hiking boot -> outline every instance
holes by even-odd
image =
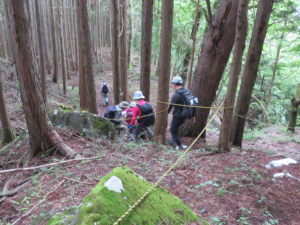
[[[174,148],[176,147],[176,144],[174,140],[172,138],[168,143],[168,145]]]
[[[182,144],[178,146],[178,149],[187,149],[189,147],[185,145],[183,145]]]
[[[106,102],[106,105],[108,105],[108,102]]]
[[[130,133],[130,138],[128,139],[132,139],[130,140],[136,142],[133,132],[131,135]]]

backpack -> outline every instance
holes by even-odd
[[[109,120],[114,124],[114,126],[120,125],[123,121],[120,119],[122,115],[122,111],[120,110],[115,110],[117,109],[113,106],[109,106],[106,110],[104,116],[106,118],[111,119],[113,120]]]
[[[102,91],[102,93],[108,93],[109,92],[107,84],[103,84]]]
[[[183,101],[183,105],[185,105],[188,107],[183,106],[182,109],[180,117],[181,115],[181,117],[186,119],[190,119],[196,116],[197,108],[194,106],[198,106],[198,98],[193,96],[189,89],[183,89],[182,91]],[[189,106],[193,106],[194,107],[189,107]]]
[[[133,113],[131,110],[127,112],[126,119],[125,121],[129,124],[131,123],[133,117]]]
[[[147,101],[146,104],[142,105],[138,105],[137,103],[137,108],[138,106],[141,112],[141,118],[138,119],[137,122],[145,126],[151,126],[155,124],[155,115],[152,107]]]

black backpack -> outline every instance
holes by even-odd
[[[103,84],[102,91],[102,93],[108,93],[108,88],[107,84]]]
[[[152,107],[147,101],[146,104],[142,105],[137,105],[141,111],[141,118],[138,119],[137,122],[145,126],[151,126],[155,124],[155,115]]]
[[[106,110],[104,116],[104,117],[109,119],[115,126],[120,125],[123,121],[121,120],[122,112],[121,110],[117,110],[114,106],[109,106]]]
[[[181,117],[186,119],[190,119],[196,116],[197,108],[194,106],[198,106],[198,98],[193,96],[189,89],[183,89],[182,92],[183,101],[183,105],[186,105],[187,107],[183,106],[182,109],[180,117],[181,115]],[[188,107],[190,106],[192,106],[193,107]]]

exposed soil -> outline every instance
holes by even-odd
[[[195,213],[205,218],[213,224],[300,224],[300,181],[293,178],[273,178],[274,173],[287,172],[300,180],[300,164],[268,169],[264,166],[271,161],[289,156],[295,159],[299,159],[299,133],[292,135],[274,125],[263,130],[258,134],[247,134],[243,146],[243,150],[233,148],[231,153],[224,153],[199,157],[203,153],[215,150],[219,132],[215,127],[210,126],[207,132],[207,138],[197,142],[180,163],[170,173],[162,182],[161,186],[167,189],[187,203]],[[18,224],[46,224],[51,215],[59,212],[74,213],[84,198],[96,185],[98,181],[115,167],[122,166],[127,166],[151,182],[156,182],[178,158],[184,152],[165,146],[160,146],[154,143],[145,142],[139,145],[119,139],[114,143],[101,139],[95,139],[83,137],[76,131],[61,127],[59,133],[69,146],[86,157],[98,156],[98,159],[68,162],[68,163],[29,171],[0,174],[0,191],[10,178],[15,178],[10,184],[9,190],[18,187],[20,181],[30,178],[21,188],[17,194],[6,198],[4,202],[0,203],[0,219],[3,224],[11,223],[27,212],[64,179],[69,178],[51,194],[47,198],[42,204],[29,215],[21,219]],[[13,126],[17,127],[16,132],[19,136],[26,128],[26,124],[17,87],[16,76],[13,82],[10,81],[9,65],[5,64],[4,82],[6,95]],[[48,81],[50,109],[58,108],[58,102],[78,109],[78,77],[75,73],[71,73],[71,80],[67,83],[71,86],[67,97],[63,97],[61,85],[53,84],[50,75]],[[24,134],[21,138],[0,152],[0,169],[16,168],[17,161],[29,148],[28,135]],[[104,50],[104,68],[106,75],[95,69],[97,96],[99,115],[103,115],[106,108],[102,106],[102,99],[99,92],[100,85],[104,77],[112,87],[110,64],[109,49]],[[39,154],[29,162],[29,167],[67,160],[54,149],[50,151]],[[129,90],[131,95],[139,88],[138,63],[134,61],[133,69],[129,72]],[[152,78],[151,101],[154,107],[157,96],[157,78]],[[192,140],[188,138],[183,138],[183,143],[189,145]],[[109,98],[109,103],[113,104],[112,94]]]

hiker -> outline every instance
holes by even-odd
[[[174,108],[173,113],[173,117],[172,122],[170,128],[170,132],[172,137],[168,144],[173,147],[177,145],[179,149],[185,149],[188,147],[184,145],[182,145],[179,135],[179,129],[181,125],[183,125],[184,122],[189,119],[191,123],[194,123],[195,121],[196,108],[190,108],[181,106],[177,106],[175,105]],[[175,76],[171,82],[172,85],[174,90],[175,90],[175,94],[172,96],[168,111],[169,114],[173,107],[174,106],[170,104],[174,104],[189,105],[185,100],[189,97],[197,102],[192,104],[198,104],[198,99],[193,96],[189,89],[186,89],[182,87],[183,79],[179,76]],[[187,110],[191,110],[191,114],[189,111]]]
[[[104,107],[106,105],[108,105],[108,97],[110,93],[110,89],[108,83],[107,85],[106,80],[103,80],[103,84],[101,85],[100,92],[102,95]]]
[[[128,128],[124,125],[122,125],[123,120],[121,119],[122,115],[123,115],[127,112],[124,111],[129,108],[129,106],[128,102],[124,101],[119,104],[120,105],[113,106],[109,106],[106,110],[104,116],[106,118],[110,120],[114,125],[116,130],[120,131],[124,131]]]
[[[134,95],[133,99],[138,101],[137,105],[134,107],[133,116],[130,125],[129,129],[130,128],[135,125],[136,121],[137,123],[135,129],[135,131],[130,136],[135,142],[139,142],[140,140],[140,136],[141,132],[145,131],[149,139],[152,140],[153,136],[152,132],[149,128],[149,126],[154,125],[155,121],[155,117],[154,112],[152,107],[148,102],[144,101],[145,97],[143,95],[141,91],[136,91]]]
[[[132,134],[134,130],[134,127],[131,127],[131,122],[133,118],[134,108],[136,105],[136,103],[135,102],[131,102],[130,104],[130,108],[126,109],[126,120],[125,120],[128,124],[129,134]]]

